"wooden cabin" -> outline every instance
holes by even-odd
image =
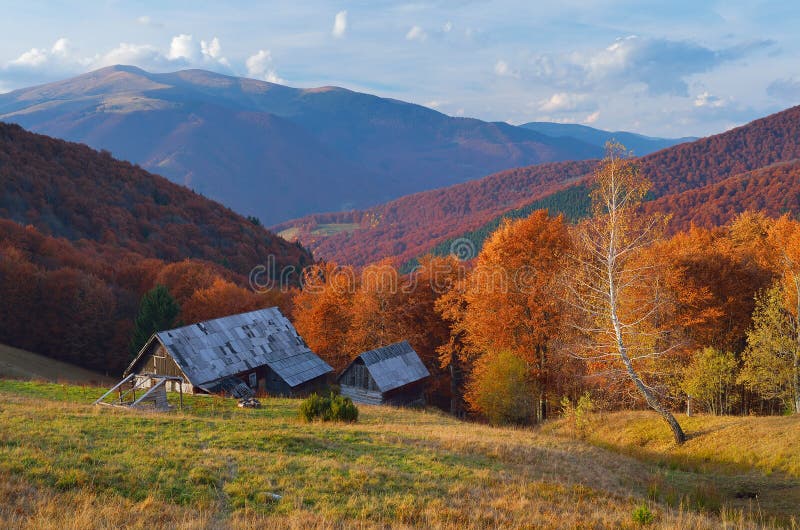
[[[395,344],[362,353],[349,364],[337,379],[341,394],[350,398],[355,402],[367,404],[386,404],[399,406],[424,405],[424,386],[430,374],[418,355],[406,340]]]
[[[286,396],[304,395],[321,389],[327,384],[329,375],[333,370],[328,364],[311,351],[292,325],[275,307],[229,316],[156,333],[148,340],[123,375],[138,374],[145,388],[152,375],[170,376],[166,390],[181,390],[185,393],[203,393],[224,394],[236,397],[248,397],[258,393]]]

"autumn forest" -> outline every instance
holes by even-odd
[[[665,413],[690,406],[697,412],[721,414],[772,414],[798,411],[798,279],[800,275],[800,223],[788,216],[773,219],[757,211],[745,212],[722,226],[667,233],[668,216],[643,213],[640,203],[651,188],[635,159],[628,158],[620,146],[611,146],[610,157],[598,164],[591,184],[592,218],[574,225],[541,209],[522,219],[505,222],[491,234],[476,259],[464,263],[454,256],[423,256],[416,271],[401,277],[388,259],[360,270],[328,262],[307,269],[303,289],[294,296],[294,320],[309,344],[335,367],[341,367],[360,351],[406,338],[422,356],[435,378],[432,401],[456,414],[477,413],[495,423],[535,423],[562,412],[562,399],[575,403],[588,392],[603,409],[652,407]]]
[[[666,208],[653,198],[651,162],[634,158],[619,145],[611,145],[604,161],[547,166],[546,173],[577,167],[573,177],[588,172],[574,194],[585,214],[564,216],[558,202],[540,201],[471,238],[448,240],[445,251],[420,256],[411,268],[395,256],[361,267],[313,259],[299,244],[290,244],[264,230],[255,218],[245,219],[193,193],[87,148],[33,135],[15,126],[3,126],[2,258],[0,262],[0,292],[4,301],[0,341],[114,375],[124,368],[143,341],[133,339],[143,297],[157,288],[164,290],[177,307],[169,325],[195,322],[277,304],[289,316],[312,349],[339,371],[359,352],[408,339],[432,375],[427,401],[456,415],[482,418],[494,423],[537,423],[563,412],[563,400],[576,404],[586,394],[606,410],[652,406],[665,412],[686,408],[718,414],[772,414],[798,410],[798,279],[800,275],[800,224],[792,216],[760,211],[760,202],[747,202],[747,187],[794,174],[793,163],[768,167],[747,178],[720,181],[732,191],[692,191],[697,195],[742,196],[743,214],[715,214],[708,204],[709,220],[699,227],[681,217],[691,208]],[[271,275],[291,271],[268,288],[253,289],[251,267],[276,259]],[[88,186],[92,179],[93,196],[80,192]],[[621,252],[609,259],[609,248]]]

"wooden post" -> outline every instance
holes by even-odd
[[[121,391],[122,393],[121,387],[133,378],[134,378],[135,374],[130,374],[104,394],[94,402],[95,405],[101,403],[105,398],[111,394],[116,390],[119,389],[120,395],[121,400]]]
[[[182,410],[183,404],[183,399],[182,386],[183,380],[181,379],[178,384],[179,384],[180,405],[180,410]]]

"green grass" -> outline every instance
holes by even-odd
[[[317,226],[307,234],[312,237],[320,237],[324,238],[344,232],[347,233],[353,232],[362,226],[358,223],[325,223],[317,225]],[[291,227],[279,232],[278,235],[283,238],[291,241],[300,235],[300,228],[296,227]]]
[[[0,381],[0,527],[88,528],[103,520],[106,527],[274,527],[301,528],[372,527],[483,528],[636,527],[633,512],[644,503],[653,514],[656,528],[716,528],[725,521],[737,527],[769,522],[773,515],[788,525],[787,514],[762,514],[748,508],[744,514],[730,510],[725,503],[672,502],[651,491],[665,473],[659,463],[612,448],[602,448],[541,429],[502,429],[460,422],[440,413],[363,406],[357,424],[305,423],[298,418],[299,400],[266,399],[262,409],[238,409],[233,399],[187,396],[183,412],[149,413],[89,405],[104,389],[30,382]],[[669,484],[680,499],[692,494],[691,487],[679,482]],[[684,471],[689,478],[704,479],[710,471]],[[151,510],[160,514],[157,520],[146,517]]]

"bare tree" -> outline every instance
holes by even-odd
[[[582,352],[576,354],[585,360],[606,366],[610,371],[626,375],[646,401],[669,424],[678,445],[686,440],[685,434],[674,416],[660,401],[655,390],[642,377],[640,367],[675,348],[665,315],[666,310],[663,283],[659,280],[660,264],[647,251],[661,229],[662,217],[638,215],[638,208],[650,187],[649,181],[640,175],[636,163],[621,144],[608,143],[606,156],[595,172],[595,187],[592,193],[593,217],[576,227],[576,250],[573,256],[576,267],[569,284],[570,302],[576,314],[574,325],[580,336],[588,339]]]

